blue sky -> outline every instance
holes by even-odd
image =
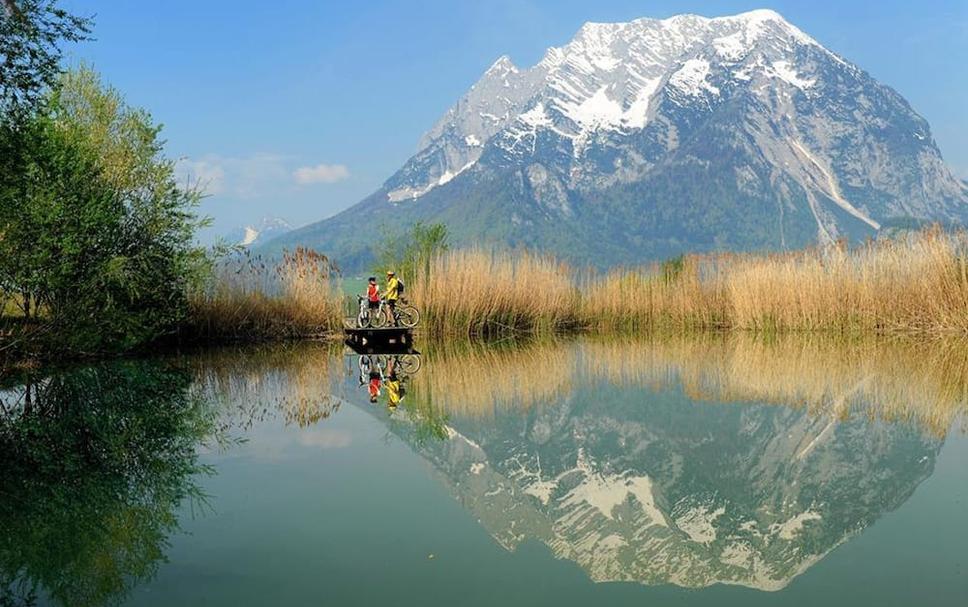
[[[757,8],[772,8],[832,50],[843,55],[901,93],[929,122],[946,160],[959,176],[968,177],[968,7],[966,0],[776,1],[483,0],[471,2],[365,0],[361,2],[205,0],[101,1],[64,0],[63,5],[75,13],[96,15],[95,41],[71,48],[71,61],[89,61],[134,104],[145,107],[163,124],[169,153],[206,180],[211,192],[202,209],[215,218],[214,232],[221,233],[267,215],[282,216],[298,226],[331,215],[370,194],[412,154],[419,138],[501,54],[508,54],[520,68],[537,63],[547,47],[565,44],[585,21],[624,21],[645,16],[661,18],[685,12],[714,17]]]

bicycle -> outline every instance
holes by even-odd
[[[405,354],[387,355],[377,355],[373,363],[381,373],[386,374],[389,368],[391,359],[394,361],[394,367],[401,375],[408,376],[414,375],[421,369],[421,359],[419,355],[413,354]]]
[[[419,313],[415,307],[409,304],[406,300],[401,298],[394,307],[390,308],[393,312],[394,326],[402,326],[408,328],[413,328],[419,323]],[[385,299],[381,299],[379,307],[375,315],[370,315],[370,326],[376,328],[381,328],[385,326],[388,321],[385,309],[388,304]]]
[[[357,319],[357,324],[358,328],[364,328],[377,326],[373,324],[374,316],[373,311],[369,306],[368,298],[364,296],[358,296],[359,308]],[[377,316],[383,317],[384,322],[386,321],[381,312],[377,311]]]
[[[381,375],[381,380],[383,379],[383,375],[379,365],[374,362],[373,355],[360,355],[358,359],[359,377],[359,382],[360,386],[366,385],[371,371],[375,368]]]

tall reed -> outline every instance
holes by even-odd
[[[579,300],[571,269],[565,264],[550,257],[521,252],[498,251],[493,253],[482,249],[454,250],[429,260],[423,279],[417,281],[412,290],[412,298],[422,310],[425,325],[435,332],[475,335],[507,331],[552,331],[574,326],[578,321]]]
[[[293,252],[286,252],[278,263],[273,264],[245,252],[240,256],[219,264],[208,286],[190,297],[189,323],[186,331],[191,337],[215,339],[308,337],[336,332],[342,325],[343,303],[337,268],[327,257],[309,249],[298,248]]]
[[[426,324],[433,332],[469,335],[500,332],[533,332],[576,327],[609,331],[734,329],[758,331],[801,331],[948,334],[968,335],[968,234],[932,229],[893,240],[879,240],[852,248],[834,247],[786,253],[693,255],[650,267],[617,269],[603,274],[579,271],[549,257],[525,253],[489,252],[477,249],[447,252],[428,262],[429,272],[411,289],[414,302],[422,310]]]
[[[723,328],[766,331],[903,332],[968,334],[968,236],[964,233],[951,234],[929,230],[900,239],[871,242],[855,248],[835,247],[780,254],[696,256],[686,257],[674,276],[636,271],[616,272],[592,284],[586,303],[588,320],[602,327],[626,324],[700,329]]]

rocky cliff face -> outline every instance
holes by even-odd
[[[375,194],[340,215],[297,231],[281,240],[319,246],[352,264],[370,255],[352,227],[364,221],[404,224],[419,220],[447,222],[458,243],[488,242],[550,250],[574,260],[602,265],[663,257],[684,251],[778,249],[870,236],[892,227],[928,221],[963,224],[968,216],[968,188],[947,170],[927,124],[899,94],[824,47],[770,10],[712,19],[687,14],[663,20],[641,19],[626,23],[586,24],[568,45],[550,49],[537,65],[523,70],[501,57],[423,138],[415,155]]]

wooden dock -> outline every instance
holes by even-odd
[[[345,343],[355,351],[364,354],[395,352],[405,353],[413,350],[413,335],[412,330],[404,327],[367,328],[360,328],[345,326],[344,331],[346,338]]]

